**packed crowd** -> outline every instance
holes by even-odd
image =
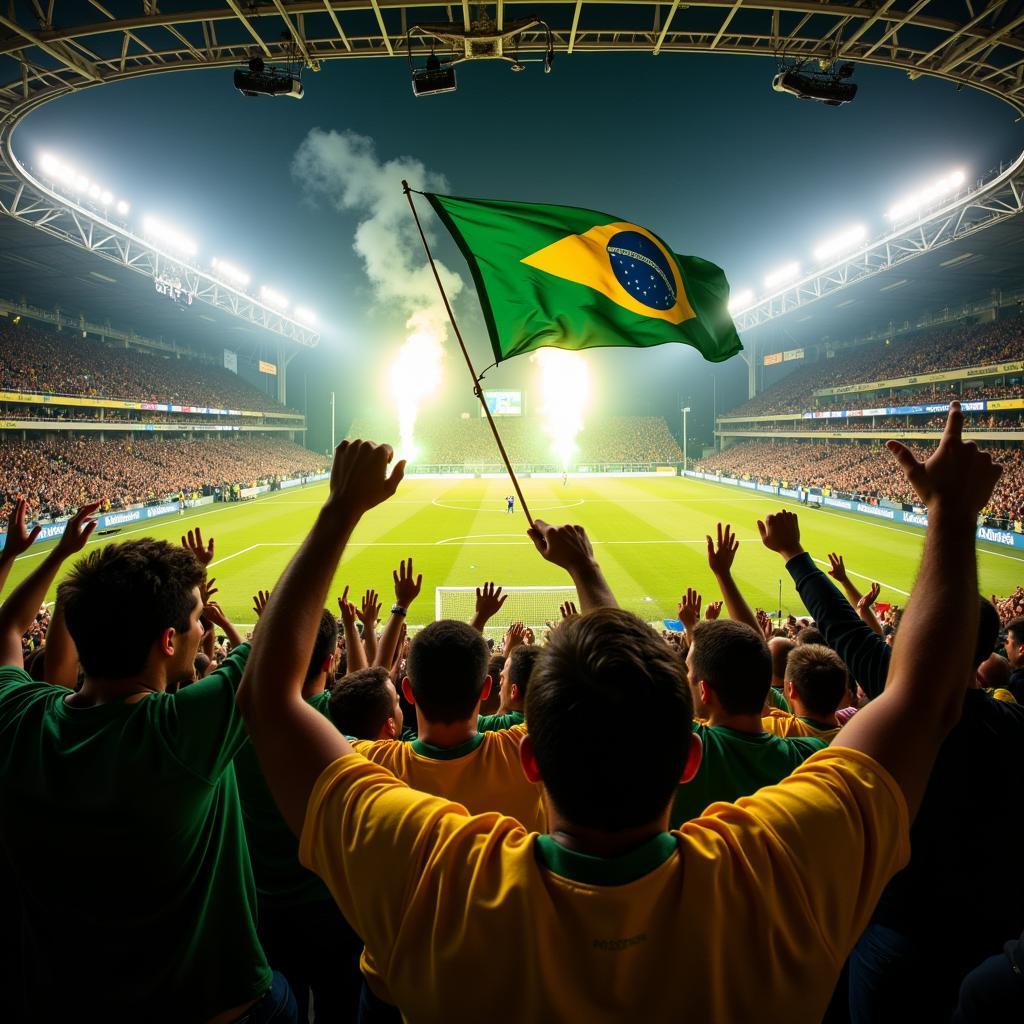
[[[536,523],[529,533],[540,558],[567,575],[578,595],[542,645],[513,623],[495,656],[482,632],[505,601],[500,586],[481,584],[471,622],[439,620],[408,639],[404,621],[425,583],[408,558],[386,586],[324,609],[348,539],[363,516],[395,494],[404,472],[381,446],[352,441],[337,450],[327,502],[282,577],[253,598],[256,631],[244,640],[214,599],[215,542],[190,531],[180,546],[144,539],[88,547],[96,505],[80,508],[58,545],[12,589],[3,586],[14,563],[34,542],[19,501],[0,560],[0,818],[5,906],[17,909],[0,923],[6,1019],[176,1022],[463,1021],[588,1021],[658,1020],[987,1024],[1024,1019],[1024,877],[1010,868],[1024,843],[1024,819],[1005,791],[1024,746],[1024,619],[1001,628],[993,605],[977,596],[974,522],[1000,475],[988,455],[963,442],[955,410],[940,450],[924,464],[899,445],[892,456],[933,518],[914,595],[904,613],[876,616],[878,589],[858,593],[841,556],[831,552],[826,575],[802,546],[798,516],[783,510],[756,524],[763,544],[791,574],[809,616],[780,628],[746,602],[734,572],[740,544],[726,523],[707,539],[707,561],[719,594],[683,593],[678,612],[686,630],[667,641],[617,603],[583,527]],[[23,638],[53,582],[70,560],[34,671],[23,670]],[[496,687],[497,709],[481,714]]]
[[[192,406],[281,412],[282,406],[221,365],[185,358],[171,358],[164,354],[137,348],[118,348],[100,341],[71,334],[62,335],[22,325],[0,327],[0,390],[43,393],[58,395],[121,399]]]
[[[836,493],[910,504],[914,501],[913,490],[881,446],[857,442],[842,443],[744,441],[706,457],[694,465],[696,470],[730,476],[741,476],[767,483],[787,482],[789,486],[801,485],[812,488],[827,488]],[[986,518],[1002,522],[1024,521],[1024,452],[1021,448],[991,449],[991,454],[1003,464],[1004,471],[984,512]],[[921,456],[932,449],[921,447],[912,449]]]
[[[215,430],[226,425],[253,426],[266,424],[283,426],[289,423],[275,417],[196,414],[103,408],[88,408],[48,404],[42,405],[9,402],[0,404],[0,419],[27,420],[37,421],[42,424],[51,424],[55,422],[134,424],[157,423],[203,425]]]
[[[945,422],[944,417],[927,415],[915,416],[896,416],[853,417],[838,419],[806,419],[758,422],[751,424],[726,425],[725,429],[733,429],[761,433],[791,433],[795,431],[857,432],[882,430],[892,433],[910,433],[924,431],[932,431],[939,435]],[[998,414],[986,412],[982,413],[965,413],[965,430],[969,432],[986,431],[1024,431],[1024,415],[1017,413]]]
[[[680,462],[683,454],[662,417],[600,417],[586,423],[576,438],[576,449],[571,458],[571,465]],[[417,421],[415,437],[417,465],[438,465],[455,467],[494,466],[500,463],[500,457],[487,422],[479,416],[467,418],[445,418],[427,415]],[[560,459],[538,416],[502,417],[497,423],[507,452],[513,464],[561,467]],[[397,445],[397,421],[360,419],[354,422],[347,436],[380,436]]]
[[[72,512],[83,503],[101,499],[108,508],[117,509],[178,494],[208,494],[226,482],[251,486],[277,476],[283,478],[325,470],[326,458],[278,437],[248,434],[243,436],[166,439],[151,437],[134,441],[113,438],[102,442],[95,438],[57,436],[27,441],[0,440],[0,510],[8,509],[18,497],[25,497],[31,518],[57,518]]]
[[[871,343],[838,352],[833,358],[820,360],[795,371],[750,401],[730,411],[728,415],[765,415],[806,411],[812,407],[829,408],[810,404],[814,390],[988,364],[1020,360],[1024,345],[1024,316],[1017,316],[992,323],[933,331]],[[864,401],[862,394],[839,401],[831,407],[842,408]],[[1024,388],[1014,387],[1006,396],[1021,397]],[[941,400],[949,400],[948,392],[944,392]]]

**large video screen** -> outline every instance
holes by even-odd
[[[522,393],[518,391],[492,391],[484,390],[484,396],[488,409],[492,416],[522,416]]]

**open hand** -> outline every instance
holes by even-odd
[[[368,589],[363,596],[360,608],[355,613],[359,621],[363,623],[364,631],[373,630],[377,623],[381,609],[381,605],[375,590]]]
[[[507,595],[503,595],[501,587],[492,582],[485,582],[482,588],[478,587],[476,591],[476,618],[489,619],[498,612],[507,599]]]
[[[849,583],[849,578],[846,571],[843,556],[834,552],[828,554],[830,566],[826,573],[841,585]]]
[[[13,560],[30,548],[40,533],[41,528],[37,523],[29,532],[26,528],[26,517],[27,503],[25,497],[20,497],[16,501],[9,517],[5,543],[0,556],[9,560]]]
[[[688,588],[678,607],[679,618],[688,634],[700,620],[700,614],[702,602],[702,597],[694,588]]]
[[[97,520],[90,518],[98,508],[100,503],[96,500],[80,507],[72,518],[68,520],[61,538],[55,550],[63,558],[68,558],[78,553],[84,548],[97,525]]]
[[[389,474],[388,467],[393,458],[393,450],[390,445],[357,439],[341,441],[335,452],[330,481],[330,495],[328,506],[344,515],[358,517],[370,509],[392,497],[404,476],[406,460],[399,461]]]
[[[210,538],[208,544],[204,547],[200,527],[188,531],[187,535],[181,538],[181,545],[189,549],[203,566],[208,566],[214,558],[214,537]]]
[[[714,575],[719,576],[729,575],[739,545],[739,541],[732,532],[730,524],[717,523],[717,545],[710,535],[706,536],[708,564]]]
[[[527,532],[541,556],[546,560],[571,572],[577,569],[593,564],[595,560],[592,546],[583,527],[578,525],[565,525],[555,526],[538,519]]]
[[[420,593],[422,582],[422,575],[413,576],[413,560],[410,556],[409,560],[402,560],[398,570],[393,571],[393,578],[396,604],[407,609]]]
[[[756,522],[762,542],[766,547],[777,552],[787,560],[804,551],[800,543],[799,519],[796,514],[787,510],[781,510],[780,512],[768,515],[765,520]]]

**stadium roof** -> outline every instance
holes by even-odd
[[[913,323],[942,311],[992,299],[993,292],[1024,297],[1024,217],[1016,216],[936,249],[878,275],[846,287],[742,334],[744,340],[768,351],[832,339],[847,340],[893,324]]]
[[[77,248],[13,218],[0,216],[0,300],[20,301],[49,310],[59,307],[68,318],[84,317],[88,321],[193,348],[251,348],[276,344],[278,339],[261,328],[203,303],[185,306],[155,292],[152,280],[92,253]]]

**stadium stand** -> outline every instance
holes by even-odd
[[[1024,316],[1016,316],[993,323],[925,331],[918,334],[837,350],[833,358],[821,359],[793,372],[758,396],[730,411],[729,417],[797,413],[809,410],[848,407],[831,399],[819,405],[812,397],[814,390],[901,378],[926,373],[948,371],[1019,360],[1024,350]],[[916,388],[909,393],[915,401],[948,401],[952,396],[948,384]],[[1024,386],[1018,384],[996,388],[990,396],[983,389],[966,391],[963,397],[1024,397]],[[901,405],[905,396],[897,391]]]
[[[26,441],[0,441],[0,508],[8,509],[19,496],[27,498],[30,517],[55,518],[68,514],[87,501],[109,500],[112,509],[153,501],[183,491],[190,494],[211,494],[225,483],[254,486],[274,479],[323,472],[328,460],[289,441],[261,435],[247,435],[243,438],[150,439],[139,441],[109,440],[103,443],[81,437],[55,437]]]
[[[281,412],[283,407],[233,373],[212,362],[201,362],[193,358],[176,358],[141,347],[118,348],[95,339],[54,333],[25,325],[0,327],[0,390],[71,396],[119,399],[195,406]]]
[[[659,417],[595,417],[585,425],[577,437],[578,451],[573,457],[573,464],[649,464],[682,462],[682,453],[665,420]],[[416,424],[417,464],[459,467],[498,464],[499,458],[493,437],[485,420],[478,416],[466,418],[424,415]],[[556,457],[539,417],[502,417],[497,423],[512,463],[555,466]],[[351,438],[373,436],[398,444],[396,422],[358,418],[346,435]]]

